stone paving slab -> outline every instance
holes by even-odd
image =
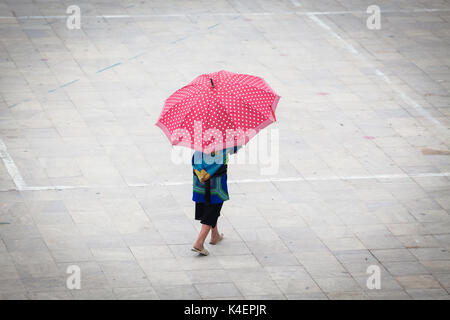
[[[367,1],[301,1],[300,7],[287,0],[190,2],[154,0],[137,3],[81,1],[81,29],[67,29],[65,7],[56,1],[28,2],[0,1],[0,264],[0,299],[424,299],[450,299],[450,224],[449,41],[450,4],[445,1],[372,1],[381,8],[381,30],[367,29]],[[262,76],[281,97],[275,123],[260,134],[278,134],[275,145],[278,166],[275,175],[262,174],[274,162],[233,163],[229,171],[231,200],[224,205],[218,225],[226,238],[217,246],[206,245],[211,254],[201,258],[190,250],[200,228],[193,212],[190,163],[176,164],[170,159],[173,150],[159,128],[154,126],[165,98],[199,74],[223,69]],[[81,268],[81,289],[69,289],[66,283],[70,266]],[[380,272],[380,289],[368,288],[369,266]],[[252,141],[239,156],[255,145]]]

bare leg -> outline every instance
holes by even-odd
[[[198,237],[194,245],[194,248],[201,250],[205,249],[204,248],[204,242],[208,234],[211,229],[211,226],[203,224]]]
[[[218,224],[217,222],[215,227],[211,229],[211,241],[215,243],[216,242],[220,239],[220,235],[218,229]]]

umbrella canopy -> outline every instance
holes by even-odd
[[[261,130],[276,120],[275,112],[280,96],[276,94],[262,78],[250,75],[233,73],[223,70],[213,73],[200,75],[187,85],[178,90],[167,99],[156,125],[160,127],[173,145],[186,146],[202,152],[210,152],[234,146],[244,145]]]

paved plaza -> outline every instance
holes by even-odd
[[[450,299],[450,68],[450,0],[222,0],[64,1],[0,0],[0,286],[0,299]],[[276,113],[278,121],[261,132],[271,137],[273,162],[237,163],[229,165],[230,199],[223,206],[218,228],[226,236],[218,246],[206,245],[211,254],[203,258],[190,250],[201,227],[195,219],[192,198],[192,166],[188,163],[175,164],[171,156],[180,149],[172,147],[162,131],[154,125],[168,96],[200,74],[223,70],[262,76],[281,97]],[[71,3],[81,9],[80,29],[74,28],[67,9]],[[371,4],[381,8],[379,29],[367,22],[373,14],[366,11]],[[81,280],[79,289],[67,285],[73,269],[79,268]],[[275,164],[275,173],[263,172]]]

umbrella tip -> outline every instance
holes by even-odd
[[[215,86],[212,78],[210,78],[212,88],[213,87],[214,89]]]

